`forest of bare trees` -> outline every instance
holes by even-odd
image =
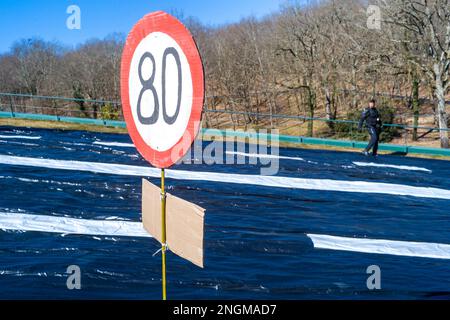
[[[432,124],[442,129],[439,134],[441,147],[449,148],[448,126],[449,122],[446,99],[450,86],[450,0],[372,0],[370,8],[368,2],[363,0],[320,0],[303,3],[287,2],[278,12],[260,19],[250,17],[233,24],[215,27],[203,25],[194,18],[182,19],[197,40],[204,61],[207,93],[206,108],[213,110],[242,111],[246,117],[240,121],[232,113],[225,115],[211,114],[205,119],[215,125],[218,120],[227,121],[234,126],[277,126],[276,120],[271,117],[262,119],[257,113],[304,115],[308,117],[345,118],[357,115],[370,97],[399,97],[401,98],[384,100],[394,115],[405,114],[402,121],[410,121],[415,125],[419,125],[419,115],[432,113]],[[0,56],[0,92],[7,92],[104,100],[120,101],[120,66],[121,52],[125,39],[125,35],[113,35],[101,40],[93,40],[72,49],[36,38],[17,41],[9,52]],[[93,116],[97,117],[99,106],[93,105]],[[307,132],[312,133],[313,127],[310,121]],[[334,124],[330,122],[327,129],[332,132]]]

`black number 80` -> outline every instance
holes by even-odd
[[[171,125],[175,123],[178,117],[180,110],[182,91],[182,75],[181,62],[179,54],[175,48],[169,47],[164,52],[162,60],[162,108],[164,121],[169,125]],[[145,125],[151,125],[156,123],[159,118],[159,100],[154,84],[156,69],[156,65],[154,56],[150,52],[146,52],[140,59],[138,70],[140,81],[142,85],[142,89],[139,95],[137,106],[137,114],[140,122]],[[176,62],[178,73],[178,88],[177,105],[176,110],[173,116],[168,116],[166,108],[166,75],[167,57],[172,54]],[[141,104],[143,95],[148,89],[152,92],[154,103],[154,110],[151,116],[145,118],[142,114]],[[151,60],[153,65],[153,71],[151,76],[148,80],[144,80],[142,73],[142,68],[144,61],[148,58]]]

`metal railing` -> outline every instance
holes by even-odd
[[[281,133],[319,138],[336,138],[358,140],[365,140],[367,133],[358,133],[357,128],[358,121],[345,119],[330,119],[322,117],[312,117],[297,115],[217,109],[211,109],[206,105],[203,111],[206,116],[206,127],[243,127],[248,128],[256,125],[247,119],[254,116],[260,121],[255,127],[271,127],[273,118],[279,121],[274,127],[279,128]],[[123,117],[120,102],[109,100],[100,100],[23,94],[11,93],[0,93],[0,111],[10,112],[13,117],[15,113],[27,113],[49,115],[55,116],[56,120],[60,117],[73,117],[104,120],[123,121]],[[401,143],[405,145],[413,144],[425,138],[434,140],[438,139],[438,133],[443,130],[448,132],[450,129],[441,129],[429,126],[415,126],[404,123],[385,123],[384,139],[395,139],[397,143]],[[322,123],[327,125],[317,127],[317,123]],[[207,97],[207,101],[211,99],[217,97]],[[261,119],[270,119],[270,121],[261,121]],[[230,119],[223,118],[230,115]]]

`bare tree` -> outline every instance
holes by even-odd
[[[294,90],[303,89],[307,92],[307,106],[308,116],[311,118],[308,123],[308,135],[313,136],[313,120],[316,104],[317,91],[319,86],[318,79],[319,62],[318,57],[318,49],[320,21],[314,13],[314,6],[306,7],[295,5],[284,10],[284,19],[279,21],[279,41],[278,50],[287,62],[283,64],[286,75],[279,83],[283,86]]]
[[[0,56],[0,92],[16,92],[20,91],[20,87],[18,83],[18,74],[17,70],[18,70],[20,64],[17,58],[13,55],[9,54],[4,55]]]
[[[86,99],[95,100],[120,100],[120,61],[123,42],[121,36],[115,35],[101,41],[97,40],[91,41],[80,47],[76,51],[68,53],[64,58],[65,69],[64,76],[66,87],[70,90],[72,96],[78,98],[82,97]],[[100,104],[94,103],[92,105],[94,118],[98,117]]]
[[[63,52],[63,48],[54,43],[48,42],[38,39],[27,39],[15,43],[12,49],[12,53],[17,60],[17,80],[24,92],[35,95],[48,93],[52,91],[54,85],[58,83],[57,80],[58,75],[57,71],[60,58]]]
[[[396,0],[394,1],[382,1],[381,4],[387,16],[386,22],[402,29],[404,33],[412,34],[411,40],[403,39],[404,45],[408,46],[410,51],[414,53],[409,60],[417,66],[433,83],[434,95],[437,100],[437,106],[436,111],[440,132],[441,148],[449,148],[448,124],[445,97],[450,87],[450,1],[446,0]]]

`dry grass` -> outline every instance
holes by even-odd
[[[362,149],[349,148],[345,147],[329,146],[319,145],[303,144],[299,144],[284,142],[279,142],[279,146],[282,147],[300,149],[335,151],[345,152],[360,153]],[[403,155],[407,157],[418,158],[429,159],[450,160],[450,157],[446,156],[438,155],[412,154]],[[231,138],[223,137],[222,141],[236,141],[248,143],[258,143],[256,139]],[[203,135],[203,140],[210,141],[218,138],[214,136]],[[393,154],[391,151],[379,151],[379,155],[386,155]]]
[[[108,127],[104,126],[80,124],[64,122],[48,121],[35,120],[19,119],[13,119],[8,118],[4,119],[0,119],[0,126],[12,126],[17,127],[38,128],[68,130],[90,131],[92,132],[115,133],[120,133],[127,134],[127,128]]]
[[[127,129],[125,128],[110,127],[94,125],[89,125],[60,122],[35,120],[17,119],[0,119],[0,126],[8,126],[34,128],[86,131],[108,133],[112,133],[127,134]],[[297,144],[280,142],[280,147],[300,148],[304,149],[325,150],[356,152],[360,152],[360,150],[351,148],[317,145]],[[307,131],[307,122],[299,126],[298,123],[286,121],[284,128],[280,130],[280,134],[293,135],[306,135]],[[327,131],[327,127],[325,123],[314,123],[314,129],[315,135],[318,136]],[[413,145],[433,147],[439,147],[439,140],[433,141],[424,141],[426,140],[415,143]],[[450,157],[442,156],[423,155],[417,154],[411,154],[410,157],[440,159],[449,160]],[[209,139],[212,137],[204,136],[204,141]],[[404,140],[399,139],[398,143],[403,144]],[[379,152],[382,154],[389,154],[389,152]],[[243,141],[242,139],[238,139],[238,141]],[[253,143],[257,141],[249,141]],[[227,129],[223,127],[220,129]]]

